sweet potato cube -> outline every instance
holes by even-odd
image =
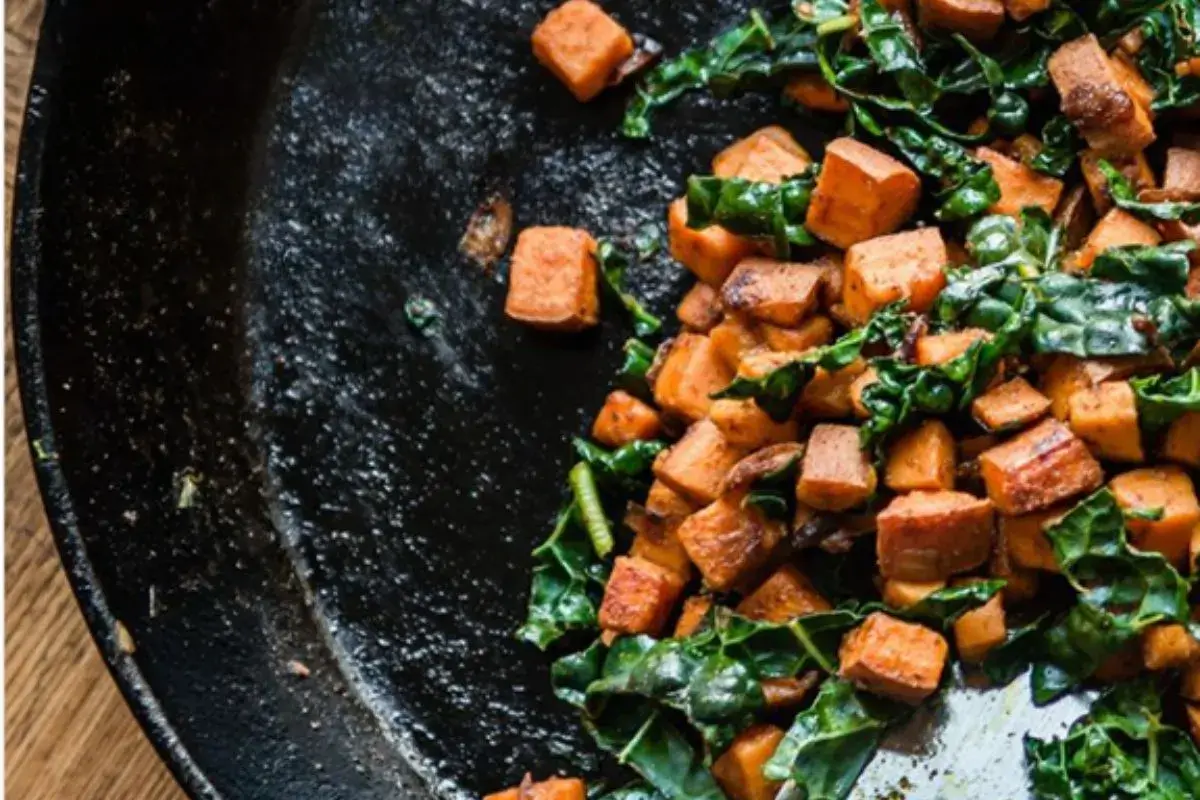
[[[1130,182],[1135,191],[1153,188],[1156,184],[1155,176],[1143,152],[1127,155],[1103,154],[1089,148],[1080,155],[1080,165],[1087,189],[1097,213],[1103,215],[1113,208],[1114,204],[1109,190],[1107,178],[1100,168],[1100,161],[1107,161]]]
[[[997,593],[982,606],[962,614],[953,624],[953,630],[956,648],[963,661],[976,664],[981,663],[992,649],[1005,641],[1007,637],[1006,615],[1001,595]]]
[[[580,102],[587,102],[596,96],[608,85],[610,77],[619,65],[634,53],[634,44],[628,32],[591,0],[568,0],[550,12],[534,30],[532,42],[535,57],[561,81]]]
[[[623,634],[642,634],[657,636],[662,632],[682,591],[685,581],[676,572],[642,558],[625,556],[617,556],[614,562],[612,573],[606,586],[598,617],[601,628]]]
[[[1200,410],[1186,413],[1174,421],[1169,427],[1163,446],[1163,456],[1172,461],[1196,468],[1200,468]]]
[[[1098,457],[1112,461],[1139,462],[1144,460],[1135,395],[1129,383],[1122,381],[1113,381],[1074,393],[1069,400],[1069,424],[1073,432],[1087,443]]]
[[[754,252],[755,248],[751,240],[738,236],[716,225],[698,229],[688,227],[687,200],[681,197],[670,205],[668,216],[668,236],[671,255],[688,269],[701,281],[717,288],[723,283],[739,261]]]
[[[972,413],[975,419],[988,430],[1000,432],[1025,426],[1039,419],[1049,411],[1051,406],[1051,400],[1032,387],[1025,379],[1018,377],[991,389],[975,399],[972,404]]]
[[[1200,643],[1190,635],[1186,627],[1180,624],[1161,624],[1150,627],[1143,632],[1141,640],[1143,658],[1146,668],[1152,671],[1175,670],[1186,666],[1200,658]]]
[[[1040,510],[1099,487],[1103,480],[1103,470],[1086,446],[1068,427],[1055,420],[1048,419],[1008,441],[983,453],[979,458],[980,470],[989,497],[1001,514],[1018,515]]]
[[[655,439],[661,432],[661,425],[657,411],[639,399],[621,390],[617,390],[608,395],[593,425],[592,438],[609,447],[619,447],[634,441]]]
[[[597,324],[599,320],[599,306],[596,262],[593,256],[597,244],[585,230],[563,227],[532,227],[524,230],[519,234],[512,258],[505,312],[509,318],[536,328],[560,331],[577,331]]]
[[[767,780],[763,775],[763,766],[773,754],[785,735],[783,729],[767,724],[757,724],[737,736],[728,750],[713,763],[712,772],[717,782],[731,800],[774,800],[781,784]]]
[[[569,779],[554,778],[544,781],[528,784],[485,796],[482,800],[586,800],[586,786],[582,780],[573,778]]]
[[[767,346],[776,351],[783,352],[800,352],[829,343],[832,339],[834,330],[832,321],[827,316],[817,315],[808,319],[796,327],[783,327],[767,324],[760,325],[759,330]]]
[[[929,697],[938,687],[948,654],[948,644],[940,634],[920,625],[901,621],[881,612],[875,612],[844,638],[840,650],[840,676],[867,691],[914,705]]]
[[[815,370],[813,377],[803,390],[798,404],[801,411],[808,416],[821,419],[839,419],[851,416],[855,411],[851,390],[857,378],[867,370],[866,362],[860,358],[840,370],[831,372],[819,367]]]
[[[1121,86],[1126,91],[1136,104],[1144,110],[1148,118],[1153,122],[1155,115],[1152,106],[1156,93],[1152,85],[1145,79],[1137,65],[1124,54],[1118,50],[1110,57],[1110,62]]]
[[[884,602],[893,608],[904,609],[915,605],[933,593],[945,588],[947,583],[943,580],[931,581],[905,581],[893,579],[883,581],[882,594]]]
[[[1062,181],[1039,173],[1023,164],[987,147],[979,147],[976,152],[976,157],[990,165],[1001,194],[1001,198],[988,209],[990,213],[1018,217],[1026,207],[1039,207],[1049,214],[1054,214],[1064,189]]]
[[[796,488],[796,497],[802,503],[816,509],[828,511],[843,511],[865,503],[875,492],[877,485],[875,469],[861,447],[858,427],[833,424],[821,424],[814,427],[808,442]]]
[[[737,611],[748,618],[773,622],[784,622],[797,617],[830,610],[831,605],[816,589],[805,575],[793,566],[783,565],[738,604]]]
[[[706,283],[698,282],[687,292],[677,308],[676,315],[678,319],[685,327],[694,332],[703,333],[707,332],[721,321],[722,313],[719,296],[716,289]]]
[[[876,518],[877,530],[876,546],[880,572],[884,578],[911,581],[935,581],[976,568],[987,561],[993,549],[994,513],[990,502],[962,492],[944,491],[930,492],[918,491],[894,498]]]
[[[940,334],[924,335],[918,338],[915,345],[915,357],[917,364],[924,366],[944,364],[966,353],[975,342],[991,339],[991,334],[983,329],[969,328],[964,330]]]
[[[793,361],[800,354],[785,352],[778,352],[764,346],[760,346],[744,352],[738,365],[737,375],[744,378],[757,379],[764,377]]]
[[[759,321],[786,327],[799,325],[817,306],[824,273],[823,267],[813,265],[781,262],[761,257],[750,257],[740,262],[722,286],[721,297],[726,309],[744,314]]]
[[[647,512],[661,519],[682,518],[694,512],[697,506],[680,494],[656,478],[652,483],[646,499],[645,506]]]
[[[686,638],[695,633],[714,604],[710,595],[695,595],[685,600],[673,634],[674,638]]]
[[[656,461],[653,469],[656,477],[668,486],[688,498],[701,503],[710,503],[717,497],[721,483],[726,474],[746,453],[742,448],[736,447],[727,441],[716,426],[709,420],[705,419],[691,425],[682,438],[671,447],[660,461]]]
[[[727,591],[738,586],[763,567],[784,535],[783,525],[767,519],[752,508],[743,508],[739,497],[723,497],[684,520],[677,533],[689,556],[702,575],[706,584],[715,591]]]
[[[1186,562],[1194,529],[1200,521],[1200,508],[1192,481],[1184,471],[1174,466],[1134,469],[1112,479],[1109,486],[1122,509],[1148,511],[1162,509],[1162,517],[1156,520],[1128,518],[1127,523],[1134,545],[1143,550],[1157,551],[1179,567]]]
[[[854,139],[844,137],[835,140],[827,146],[822,168],[806,216],[806,227],[817,237],[842,249],[863,241],[896,231],[915,211],[920,196],[921,184],[916,174],[897,160]]]
[[[1200,150],[1178,147],[1170,147],[1167,152],[1166,166],[1164,171],[1163,186],[1164,191],[1193,199],[1200,196]]]
[[[1133,373],[1120,371],[1115,359],[1101,360],[1082,360],[1070,355],[1058,355],[1053,357],[1041,376],[1040,386],[1042,391],[1051,401],[1051,412],[1055,418],[1065,421],[1069,418],[1069,405],[1071,396],[1078,391],[1095,387],[1105,380],[1119,379]]]
[[[855,416],[866,420],[872,414],[865,404],[863,399],[866,388],[872,384],[878,381],[878,375],[873,367],[868,367],[851,382],[849,391],[851,404]]]
[[[699,420],[707,414],[712,404],[710,395],[724,388],[733,380],[734,370],[724,361],[710,339],[702,335],[685,333],[675,339],[654,382],[654,400],[665,411],[691,421]]]
[[[1077,127],[1090,146],[1103,153],[1132,154],[1143,150],[1156,139],[1153,124],[1145,108],[1132,97],[1095,35],[1089,34],[1061,46],[1049,59],[1048,66],[1051,78],[1062,100],[1061,110]]]
[[[1004,0],[918,0],[919,20],[922,27],[953,33],[960,33],[972,41],[983,42],[993,38],[1005,20],[1005,9]]]
[[[885,470],[885,485],[897,492],[920,490],[936,491],[953,489],[956,469],[955,442],[951,433],[944,423],[935,419],[929,419],[899,436],[889,449]]]
[[[763,696],[766,709],[770,711],[793,709],[803,704],[820,681],[820,674],[815,671],[811,671],[794,678],[771,678],[760,681],[760,686]]]
[[[944,267],[948,262],[946,247],[938,227],[928,227],[858,242],[846,252],[844,273],[843,300],[847,317],[857,325],[865,324],[877,310],[898,300],[908,299],[908,309],[919,312],[928,311],[945,284]]]
[[[1069,511],[1069,507],[1063,506],[1019,516],[1001,516],[999,529],[1002,545],[1012,563],[1018,567],[1058,573],[1061,571],[1051,543],[1045,532],[1048,526],[1059,519]]]
[[[843,113],[849,109],[849,101],[839,93],[818,73],[803,73],[789,80],[784,89],[784,96],[801,106],[810,110],[837,113]]]
[[[725,178],[738,177],[753,181],[776,183],[804,171],[812,162],[811,157],[786,129],[779,126],[769,126],[759,130],[729,146],[715,156],[712,165],[714,176]]]
[[[798,432],[798,426],[795,420],[776,422],[751,399],[738,400],[734,399],[715,400],[710,411],[710,418],[723,435],[732,445],[749,450],[755,450],[767,445],[796,440]]]
[[[667,520],[656,517],[641,507],[631,504],[625,515],[624,525],[634,531],[635,536],[629,552],[631,556],[643,559],[675,572],[686,582],[691,576],[691,563],[677,535],[678,518]]]
[[[1109,248],[1130,245],[1157,245],[1161,243],[1161,237],[1155,229],[1128,213],[1118,208],[1112,208],[1097,224],[1071,262],[1075,270],[1089,271],[1097,256]]]
[[[1036,14],[1046,10],[1051,6],[1052,0],[1005,0],[1005,3],[1008,15],[1016,21],[1021,22]]]
[[[744,355],[762,345],[762,340],[752,323],[739,315],[729,313],[724,320],[710,331],[709,337],[724,363],[732,370],[736,370],[740,364]]]

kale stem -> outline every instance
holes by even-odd
[[[597,556],[603,558],[613,549],[614,543],[612,532],[601,503],[594,476],[590,466],[585,462],[579,462],[569,472],[569,482],[574,494],[575,500],[589,537]]]

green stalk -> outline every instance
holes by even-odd
[[[590,465],[585,462],[579,462],[569,471],[569,483],[571,487],[586,530],[597,556],[602,558],[612,551],[614,544],[612,532],[601,503],[594,476]]]

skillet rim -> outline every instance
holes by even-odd
[[[121,651],[116,630],[117,621],[91,563],[77,521],[74,504],[62,469],[57,460],[39,460],[33,442],[54,436],[45,378],[38,299],[41,248],[38,238],[41,166],[50,119],[40,108],[53,103],[59,82],[62,53],[67,47],[63,21],[72,4],[71,0],[47,0],[38,38],[15,161],[8,276],[14,362],[30,461],[59,557],[76,600],[106,667],[140,726],[182,789],[192,798],[215,800],[221,797],[183,743],[133,657]]]

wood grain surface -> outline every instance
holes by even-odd
[[[6,615],[5,647],[6,793],[9,800],[48,798],[56,800],[88,800],[106,798],[125,800],[176,800],[184,796],[135,721],[103,663],[87,629],[59,561],[35,485],[17,393],[9,330],[6,324],[5,423],[6,459],[5,591]],[[11,189],[22,115],[42,11],[42,0],[8,0],[6,8],[5,147],[6,232],[11,221]]]

